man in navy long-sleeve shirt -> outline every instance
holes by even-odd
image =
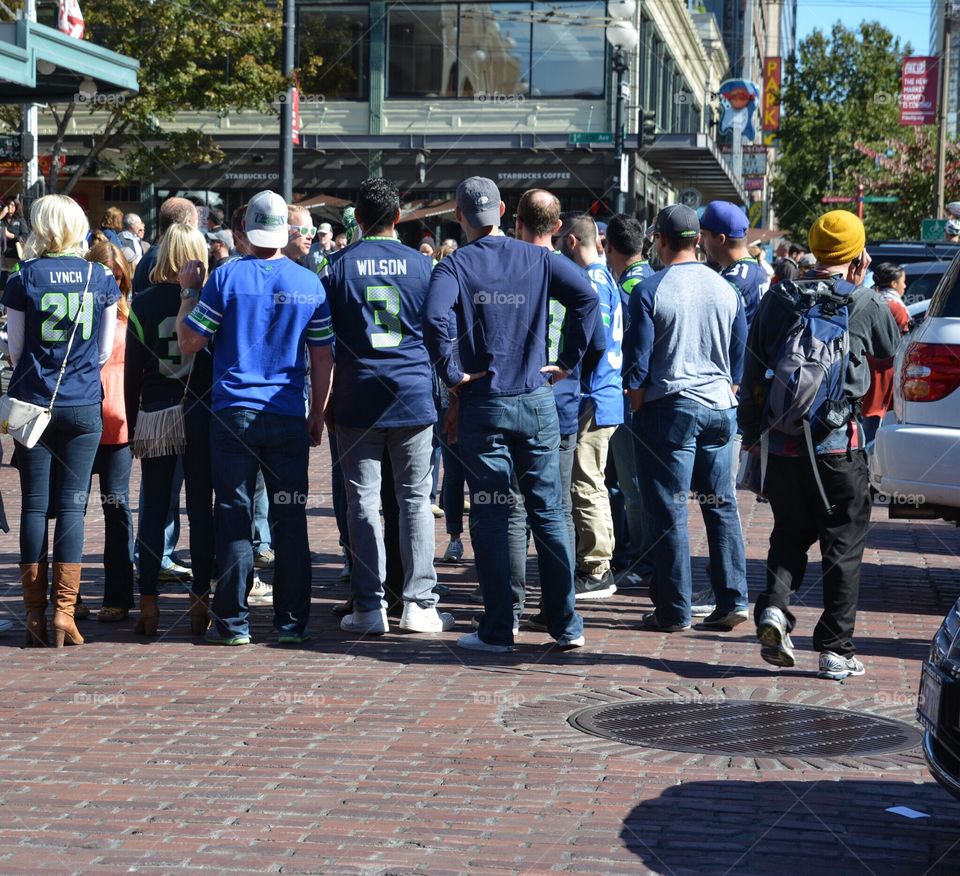
[[[746,327],[743,304],[737,289],[695,258],[700,226],[695,211],[676,204],[659,212],[655,232],[664,269],[641,283],[630,296],[628,326],[623,345],[623,378],[632,406],[643,497],[652,519],[651,543],[655,545],[652,594],[655,610],[644,617],[643,628],[668,632],[682,631],[690,627],[691,582],[686,505],[691,488],[702,510],[710,547],[711,582],[717,607],[703,622],[708,628],[730,629],[748,619],[743,539],[732,480],[732,448],[736,430],[736,388],[743,374]]]
[[[500,235],[499,226],[504,209],[497,186],[489,179],[474,176],[458,185],[456,215],[469,242],[435,267],[423,315],[423,338],[441,377],[459,399],[458,441],[472,498],[471,531],[485,610],[477,632],[460,638],[458,645],[478,650],[509,651],[513,643],[513,615],[507,531],[511,479],[515,470],[536,542],[548,631],[562,649],[583,646],[582,620],[574,609],[573,559],[562,511],[559,462],[559,424],[550,379],[565,376],[583,357],[597,317],[600,300],[583,274],[571,263],[552,255],[548,250]],[[548,299],[562,303],[567,312],[556,366],[549,364],[547,336]],[[458,325],[450,330],[451,311]]]

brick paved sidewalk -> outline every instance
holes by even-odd
[[[120,625],[80,624],[88,644],[62,650],[22,650],[20,631],[0,637],[0,873],[204,870],[241,873],[462,873],[853,874],[960,874],[960,805],[931,781],[916,751],[884,757],[791,760],[693,755],[609,743],[571,729],[565,718],[581,706],[630,699],[746,699],[826,705],[912,721],[921,660],[943,612],[960,591],[956,557],[960,534],[948,524],[890,522],[878,506],[867,552],[858,636],[867,676],[841,684],[816,680],[810,636],[817,614],[819,565],[811,564],[796,638],[798,670],[779,673],[763,664],[748,626],[729,634],[695,632],[673,636],[637,631],[647,600],[631,592],[585,607],[587,650],[561,654],[547,647],[544,635],[522,632],[514,655],[467,653],[453,646],[477,608],[464,599],[475,583],[472,564],[440,573],[455,593],[443,602],[459,618],[456,632],[430,637],[391,634],[373,641],[349,638],[337,628],[329,607],[344,596],[324,451],[315,451],[310,524],[314,564],[314,643],[304,648],[279,648],[270,629],[270,609],[254,608],[254,646],[240,649],[208,648],[189,638],[185,595],[168,590],[162,597],[161,637],[149,644],[132,635],[136,614]],[[19,617],[16,472],[3,466],[0,484],[14,531],[0,539],[6,573],[0,585],[0,617]],[[761,585],[770,510],[742,495],[752,595]],[[103,583],[97,555],[104,536],[100,511],[89,512],[84,598],[96,611]],[[690,520],[695,579],[702,581],[707,547],[698,514]],[[903,804],[932,816],[914,821],[884,811]],[[446,541],[438,521],[438,555]]]

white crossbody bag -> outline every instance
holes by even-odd
[[[11,435],[17,442],[29,449],[36,445],[51,420],[53,406],[63,379],[79,322],[82,315],[92,275],[93,264],[89,263],[86,283],[54,390],[49,405],[45,407],[16,399],[4,393],[0,398],[0,432]]]

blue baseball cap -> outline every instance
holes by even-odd
[[[724,201],[712,201],[706,206],[700,219],[700,227],[715,234],[724,234],[728,237],[737,239],[745,237],[749,226],[749,221],[744,211],[738,205]]]

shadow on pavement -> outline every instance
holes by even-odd
[[[694,781],[668,787],[656,797],[637,804],[624,819],[620,839],[653,873],[679,875],[728,874],[818,876],[825,874],[903,876],[954,876],[960,869],[960,804],[925,775],[926,782],[858,780],[788,781]],[[892,806],[904,806],[928,814],[928,818],[912,819],[884,811]]]

